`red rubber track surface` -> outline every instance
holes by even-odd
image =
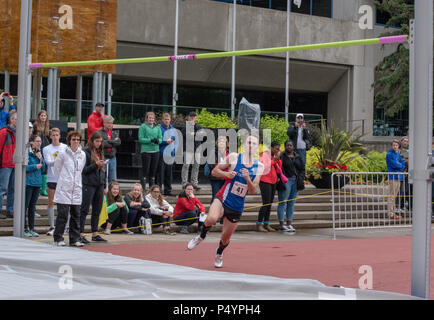
[[[214,268],[213,263],[216,249],[219,244],[215,241],[205,241],[191,251],[186,248],[187,242],[148,242],[137,244],[121,244],[117,245],[89,246],[86,250],[110,253],[117,255],[190,267],[207,270],[238,273],[264,275],[285,278],[292,278],[315,279],[328,286],[338,285],[350,288],[359,288],[359,280],[365,273],[359,273],[360,266],[369,265],[372,269],[374,290],[395,292],[405,294],[411,294],[411,258],[412,242],[410,236],[367,239],[325,240],[305,241],[273,242],[240,242],[232,241],[224,253],[224,263],[223,268],[219,269]],[[434,299],[434,268],[431,262],[430,299]],[[433,235],[431,241],[431,260],[434,256],[433,240]]]

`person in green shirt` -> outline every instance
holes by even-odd
[[[155,114],[152,112],[146,112],[145,122],[140,126],[138,136],[139,142],[141,146],[142,172],[141,181],[144,193],[146,190],[146,184],[148,183],[149,187],[155,184],[155,177],[157,170],[160,155],[159,150],[159,146],[162,142],[162,134],[160,126],[155,124]]]
[[[122,228],[122,232],[131,235],[135,233],[127,229],[127,222],[129,210],[128,207],[123,199],[120,191],[120,187],[119,183],[114,180],[109,184],[107,196],[103,198],[106,203],[107,207],[108,220],[106,221],[105,232],[106,235],[110,235],[113,225],[116,229],[120,221]]]

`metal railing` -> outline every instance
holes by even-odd
[[[408,173],[374,172],[336,172],[331,175],[332,197],[333,239],[336,239],[336,231],[341,230],[349,230],[379,228],[410,227],[412,223],[412,205],[411,186],[408,182]]]

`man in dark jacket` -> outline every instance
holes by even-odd
[[[185,127],[183,127],[181,131],[183,136],[184,161],[181,174],[182,182],[183,187],[188,181],[190,164],[191,166],[192,164],[191,181],[195,190],[200,190],[198,179],[199,169],[200,165],[195,158],[195,152],[201,143],[200,141],[195,141],[196,134],[199,130],[204,129],[200,125],[196,123],[197,115],[195,112],[190,112],[188,116],[188,122]],[[193,150],[187,143],[191,144],[191,141],[194,141]],[[187,128],[193,128],[193,130],[187,130]]]
[[[0,219],[11,218],[13,217],[14,189],[14,171],[15,165],[13,162],[13,155],[15,150],[16,142],[15,138],[17,118],[17,114],[15,111],[9,118],[9,124],[0,130],[0,199],[3,203],[3,196],[7,193],[6,215],[0,213]]]
[[[310,149],[312,145],[311,140],[311,135],[309,130],[306,126],[304,119],[304,114],[297,114],[295,123],[290,126],[287,131],[288,138],[293,142],[294,150],[299,154],[302,159],[304,164],[306,164],[306,152]]]
[[[110,160],[106,166],[106,169],[108,177],[108,184],[113,180],[117,180],[117,173],[116,169],[117,165],[116,154],[116,148],[121,145],[121,140],[119,137],[112,134],[114,119],[112,116],[106,116],[103,120],[104,127],[99,131],[103,137],[104,157],[106,160]]]

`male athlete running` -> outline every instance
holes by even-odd
[[[204,240],[210,228],[220,219],[224,217],[223,227],[220,242],[216,254],[214,265],[218,268],[223,267],[223,251],[229,244],[231,236],[236,229],[242,213],[244,209],[244,201],[247,193],[255,194],[260,181],[264,168],[263,164],[253,158],[258,149],[259,145],[259,138],[255,135],[249,134],[245,140],[244,151],[242,154],[232,153],[227,157],[225,162],[217,165],[212,171],[212,175],[218,177],[225,178],[225,183],[216,196],[210,207],[208,215],[204,223],[201,233],[191,240],[188,244],[190,251]]]

